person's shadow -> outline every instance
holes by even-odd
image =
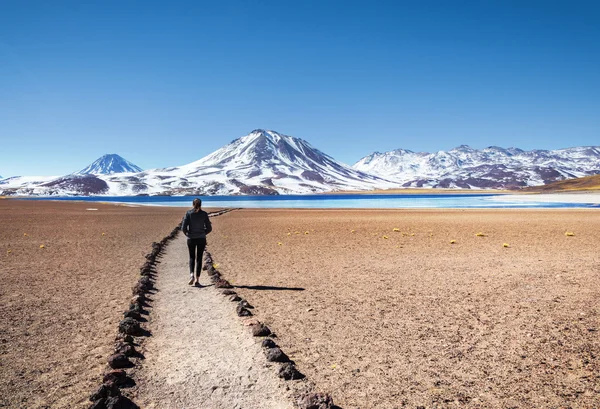
[[[274,286],[252,285],[235,285],[232,287],[237,288],[255,290],[278,291],[304,291],[305,289],[306,288],[296,287],[280,287]]]

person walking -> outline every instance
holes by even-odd
[[[212,226],[207,213],[201,209],[201,200],[197,198],[193,200],[193,209],[187,211],[183,219],[181,229],[187,237],[187,244],[189,251],[189,266],[190,276],[189,285],[194,285],[199,284],[199,279],[201,271],[203,254],[207,243],[206,239],[206,235],[212,231]]]

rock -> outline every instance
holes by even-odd
[[[333,400],[329,394],[321,393],[311,393],[306,395],[299,399],[298,404],[300,409],[331,409],[333,405]]]
[[[293,363],[289,362],[283,364],[280,368],[278,373],[279,377],[284,379],[287,380],[292,380],[303,379],[304,375],[298,371]]]
[[[130,309],[130,310],[124,312],[124,317],[127,318],[131,318],[137,320],[139,320],[141,317],[140,313],[134,310]]]
[[[115,353],[120,354],[122,354],[129,357],[133,356],[137,353],[133,345],[128,343],[117,343],[115,347]]]
[[[131,344],[133,344],[134,339],[133,338],[131,335],[126,335],[122,333],[118,333],[118,334],[115,339],[115,341],[119,342],[123,342]]]
[[[89,407],[89,409],[106,409],[106,406],[105,399],[101,399],[92,403]]]
[[[277,347],[276,343],[271,339],[269,338],[267,338],[263,340],[261,345],[265,348],[272,348]]]
[[[135,305],[136,304],[141,306],[145,301],[145,296],[141,295],[134,295],[130,300],[130,305]],[[130,307],[131,310],[131,306]]]
[[[268,361],[273,362],[287,362],[289,361],[289,357],[278,347],[272,347],[274,348],[270,348],[266,349],[265,353]]]
[[[103,384],[90,396],[89,401],[95,402],[99,400],[103,400],[109,397],[116,396],[120,395],[120,391],[116,384],[113,383],[109,384]]]
[[[243,306],[238,305],[236,309],[237,313],[237,315],[241,317],[244,316],[252,316],[252,314],[248,309],[241,307]]]
[[[131,362],[126,355],[118,353],[111,355],[108,359],[108,363],[111,368],[116,369],[125,368],[133,366]]]
[[[141,278],[140,277],[139,284],[142,286],[147,290],[152,289],[153,285],[152,281],[151,281],[150,277],[146,276],[145,276]]]
[[[139,282],[133,287],[132,292],[135,295],[141,295],[143,296],[147,292],[145,287],[141,284]]]
[[[223,279],[219,279],[219,280],[215,282],[215,287],[218,288],[233,288],[231,284],[226,280]]]
[[[141,304],[137,303],[133,304],[130,304],[129,309],[131,311],[133,311],[139,314],[141,314],[143,311]]]
[[[224,295],[237,295],[237,294],[234,290],[230,289],[225,289],[220,292]]]
[[[241,300],[239,304],[243,307],[245,308],[252,309],[254,308],[251,304],[247,303],[249,302],[245,300]]]
[[[140,335],[142,331],[141,330],[140,323],[134,319],[129,317],[124,319],[119,323],[119,331],[127,335]]]
[[[271,333],[270,329],[266,326],[261,323],[252,327],[252,332],[253,336],[259,337],[267,336],[271,334]]]
[[[106,409],[131,409],[138,408],[138,406],[134,404],[131,400],[121,395],[119,396],[106,399]]]
[[[230,296],[230,301],[235,302],[237,302],[241,300],[241,296],[240,298],[237,294]]]
[[[103,384],[112,384],[118,386],[125,384],[127,380],[127,375],[125,371],[121,369],[113,370],[108,372],[104,374],[103,379]],[[109,395],[112,396],[117,396],[115,395]]]

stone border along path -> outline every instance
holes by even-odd
[[[256,320],[245,322],[245,324],[250,326],[254,337],[264,337],[261,344],[267,361],[279,363],[278,376],[287,381],[305,379],[305,375],[299,372],[295,364],[277,345],[274,340],[276,337],[266,325]],[[241,298],[233,289],[233,287],[214,266],[216,265],[212,256],[209,252],[205,250],[203,269],[208,275],[215,288],[220,290],[221,295],[228,296],[231,302],[237,302],[236,310],[238,317],[248,317],[253,315],[250,310],[254,308],[247,300]],[[330,394],[311,391],[302,393],[297,398],[297,406],[301,409],[342,409],[333,404],[333,400]],[[312,389],[307,382],[304,389]]]
[[[155,282],[157,258],[162,254],[168,242],[174,239],[180,230],[179,223],[171,232],[159,242],[152,243],[152,251],[145,256],[146,261],[140,269],[140,278],[132,290],[133,294],[128,310],[124,312],[124,319],[119,323],[117,335],[115,341],[114,353],[108,359],[108,369],[103,376],[102,383],[98,389],[92,393],[89,399],[92,403],[90,409],[130,409],[140,408],[132,401],[121,393],[121,388],[128,388],[136,384],[131,377],[137,363],[138,365],[143,357],[134,347],[141,344],[143,337],[150,335],[148,331],[142,328],[140,322],[147,321],[141,315],[148,315],[147,309],[150,308],[148,294],[152,294]],[[220,211],[210,213],[211,216],[217,216],[236,209],[225,209]],[[126,368],[134,368],[127,374]]]
[[[159,242],[152,243],[152,251],[145,256],[146,261],[140,269],[140,279],[133,288],[133,295],[128,310],[124,312],[124,319],[119,323],[114,352],[108,359],[109,370],[103,375],[103,383],[90,397],[91,404],[90,409],[118,409],[139,408],[127,397],[122,395],[121,388],[131,387],[134,383],[131,377],[132,371],[128,374],[124,369],[133,367],[144,357],[135,349],[135,345],[140,345],[141,337],[148,336],[149,332],[141,327],[140,322],[145,320],[141,315],[147,315],[148,311],[144,309],[149,307],[147,294],[151,294],[154,287],[157,259],[162,253],[169,241],[175,238],[181,227],[177,225],[168,235]]]

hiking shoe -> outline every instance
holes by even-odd
[[[190,279],[188,283],[189,285],[193,285],[195,281],[194,275],[192,275],[191,274]]]

